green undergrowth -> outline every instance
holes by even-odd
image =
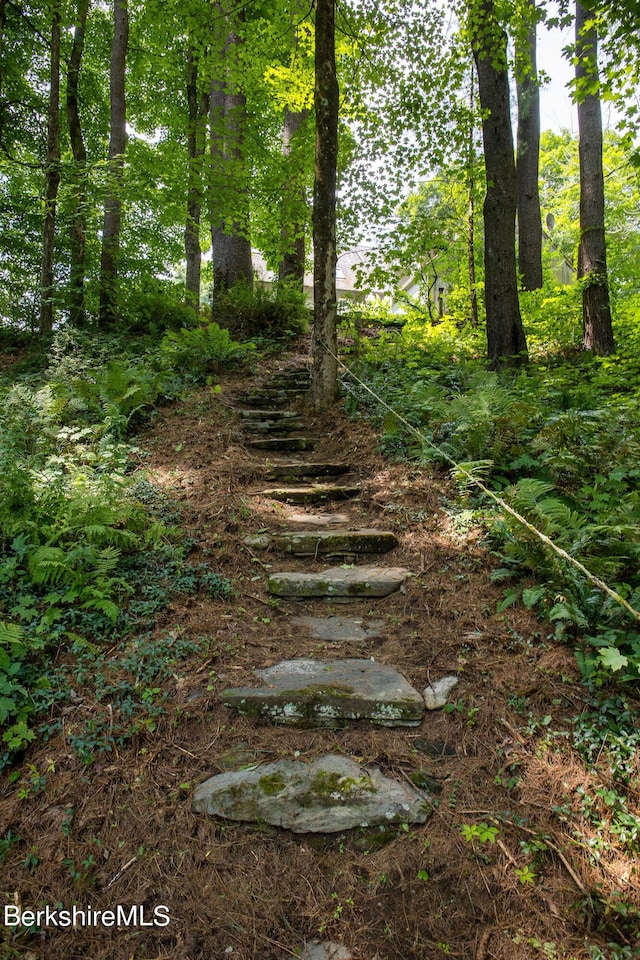
[[[155,340],[99,336],[63,330],[54,336],[44,368],[31,354],[29,369],[13,370],[0,381],[0,724],[3,728],[0,764],[5,765],[36,735],[41,716],[75,687],[61,682],[61,671],[79,670],[81,662],[93,662],[94,677],[104,674],[101,649],[115,643],[125,648],[179,594],[205,593],[215,598],[229,598],[232,585],[205,564],[188,561],[191,546],[180,533],[178,511],[138,470],[144,454],[135,447],[134,430],[160,404],[179,396],[186,387],[209,379],[214,371],[250,356],[251,347],[234,342],[226,329],[213,325],[165,332]],[[149,714],[150,695],[140,701]]]
[[[367,342],[354,371],[400,416],[390,412],[346,377],[350,409],[369,408],[382,424],[382,448],[392,456],[440,464],[458,481],[460,513],[486,524],[489,544],[500,561],[494,576],[506,586],[502,607],[521,601],[551,622],[557,636],[575,641],[579,665],[587,681],[598,686],[612,680],[635,682],[640,678],[640,624],[515,519],[509,516],[468,480],[476,476],[544,534],[640,610],[640,337],[633,303],[619,312],[616,333],[619,351],[615,357],[597,358],[575,349],[577,323],[569,308],[576,294],[561,288],[537,293],[524,301],[533,360],[518,370],[487,371],[481,332],[459,327],[451,318],[435,326],[411,317],[402,331]]]

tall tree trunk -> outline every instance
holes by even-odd
[[[72,49],[67,71],[66,113],[74,164],[73,175],[73,207],[70,240],[71,252],[69,321],[74,326],[82,326],[85,321],[84,298],[86,234],[87,158],[78,107],[78,82],[84,48],[86,25],[90,0],[78,0]]]
[[[210,206],[214,284],[213,298],[242,281],[253,284],[253,271],[249,233],[249,212],[248,179],[244,146],[246,123],[246,95],[236,87],[237,70],[233,70],[241,37],[233,28],[227,17],[224,21],[226,33],[219,75],[211,84],[211,144],[210,149],[212,173],[211,193],[212,201]],[[244,16],[241,10],[236,16]],[[217,5],[218,17],[221,8]]]
[[[602,158],[602,125],[597,57],[598,39],[592,17],[590,4],[576,2],[576,93],[578,109],[580,179],[580,242],[578,260],[578,276],[582,281],[583,325],[583,347],[599,355],[608,355],[615,351],[609,296],[606,255],[604,182]],[[597,91],[585,94],[581,84]]]
[[[45,171],[45,194],[44,203],[45,209],[40,286],[40,310],[39,327],[41,335],[51,332],[53,324],[53,299],[55,236],[57,197],[60,180],[60,140],[59,117],[60,83],[60,6],[56,1],[52,8],[51,44],[50,49],[50,81],[47,130],[47,149]]]
[[[468,174],[468,206],[467,229],[467,256],[470,304],[470,322],[473,329],[477,328],[479,322],[475,257],[475,163],[476,159],[474,141],[475,122],[474,118],[475,106],[475,75],[473,62],[471,68],[469,96],[469,131],[467,164]]]
[[[202,202],[202,167],[205,145],[205,123],[209,107],[209,99],[206,92],[202,92],[197,59],[194,51],[191,47],[188,52],[187,75],[188,132],[187,140],[188,154],[188,173],[187,212],[185,228],[186,284],[186,306],[193,308],[198,315],[200,307],[201,265],[200,225]]]
[[[5,0],[0,0],[0,143],[2,143],[3,136],[4,116],[3,85],[4,76],[3,72],[4,60],[4,31],[6,19],[6,4]]]
[[[117,285],[122,202],[121,191],[124,173],[124,154],[127,140],[126,120],[125,73],[129,30],[127,0],[114,0],[113,5],[114,32],[111,49],[110,72],[110,112],[109,179],[105,201],[101,259],[99,323],[101,329],[108,329],[115,325],[118,315],[118,304]]]
[[[536,10],[535,0],[527,0],[531,22],[525,42],[519,39],[516,51],[516,78],[518,109],[517,148],[517,182],[518,260],[524,290],[534,290],[543,286],[542,264],[542,225],[539,192],[540,108],[540,101],[537,71],[536,28],[535,22]]]
[[[485,243],[485,291],[487,326],[488,357],[493,367],[506,363],[513,364],[525,360],[527,348],[519,307],[515,249],[515,223],[517,191],[512,129],[511,124],[507,67],[506,36],[496,20],[493,0],[473,0],[471,12],[472,41],[478,77],[480,103],[483,111],[483,138],[487,187],[483,210]]]
[[[210,131],[209,149],[210,153],[209,207],[211,240],[211,254],[214,277],[212,292],[213,303],[221,292],[220,286],[221,278],[215,279],[215,269],[220,256],[220,249],[224,228],[224,196],[226,192],[224,188],[225,121],[225,97],[226,81],[224,77],[226,68],[222,62],[219,68],[219,77],[211,80],[209,109]]]
[[[336,201],[339,99],[335,52],[335,0],[316,0],[315,49],[315,78],[314,99],[316,123],[313,223],[314,265],[314,321],[312,341],[312,401],[317,410],[330,405],[338,396],[337,369],[336,236]]]
[[[282,146],[282,153],[288,178],[283,190],[283,218],[281,236],[284,251],[279,268],[279,280],[293,280],[299,288],[303,289],[305,270],[305,236],[304,223],[300,222],[298,211],[304,203],[304,186],[301,180],[301,176],[294,159],[293,143],[295,138],[308,116],[309,110],[293,111],[288,106],[285,110]]]

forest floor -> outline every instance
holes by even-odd
[[[503,590],[490,579],[497,562],[483,542],[481,531],[457,522],[448,478],[431,468],[387,461],[378,450],[372,423],[337,409],[321,417],[306,413],[310,433],[321,439],[316,456],[350,461],[363,493],[338,509],[349,513],[352,526],[392,529],[400,539],[391,561],[412,571],[404,590],[382,600],[358,600],[346,606],[328,601],[293,601],[269,599],[265,585],[268,571],[303,566],[244,546],[245,535],[286,528],[289,507],[259,495],[262,456],[248,448],[237,412],[241,393],[301,355],[265,362],[255,374],[222,374],[219,393],[207,386],[160,410],[137,440],[141,471],[180,510],[180,525],[197,542],[189,561],[204,564],[233,582],[234,596],[215,600],[200,594],[176,602],[148,626],[154,640],[183,646],[163,687],[162,712],[131,739],[85,764],[70,734],[83,717],[103,717],[111,707],[87,684],[61,709],[62,731],[29,749],[15,777],[6,772],[0,802],[0,825],[20,840],[7,852],[1,873],[5,902],[26,908],[76,904],[102,911],[123,905],[167,906],[172,920],[166,927],[2,929],[1,956],[26,960],[160,958],[179,960],[279,960],[299,956],[305,941],[342,943],[356,960],[519,960],[539,958],[587,960],[588,946],[616,938],[614,900],[637,906],[639,880],[633,860],[611,850],[597,862],[590,856],[589,823],[581,822],[581,842],[574,828],[593,776],[571,745],[568,734],[589,700],[570,649],[555,642],[552,627],[519,606],[496,612]],[[332,836],[300,835],[268,826],[216,821],[191,811],[193,787],[228,767],[280,758],[310,759],[329,751],[354,758],[402,781],[422,772],[435,802],[427,824],[399,826],[378,848],[358,830]],[[398,668],[418,690],[452,672],[460,678],[449,708],[427,713],[420,728],[299,729],[259,725],[224,708],[219,693],[229,685],[256,683],[252,672],[286,657],[369,657]],[[328,643],[305,636],[291,618],[322,613],[386,619],[382,637],[349,643]],[[135,639],[127,645],[127,657],[135,656]]]

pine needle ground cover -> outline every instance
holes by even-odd
[[[224,372],[173,401],[157,405],[157,415],[140,423],[123,477],[134,485],[133,502],[166,531],[142,550],[123,551],[115,572],[132,590],[116,600],[119,615],[92,631],[84,623],[74,647],[64,636],[48,657],[50,687],[36,696],[47,708],[26,719],[36,738],[14,754],[2,773],[2,870],[6,903],[39,904],[168,904],[172,923],[157,929],[2,930],[5,956],[195,958],[226,955],[273,960],[295,955],[304,941],[318,939],[344,943],[358,960],[457,956],[506,960],[627,960],[640,936],[637,862],[638,784],[634,684],[586,688],[571,647],[555,637],[555,625],[518,602],[503,607],[504,585],[489,576],[504,564],[484,536],[484,506],[464,499],[438,463],[408,459],[406,442],[387,428],[383,442],[395,456],[384,455],[368,419],[337,412],[311,419],[332,460],[349,451],[364,491],[353,507],[358,525],[390,527],[398,537],[397,562],[413,570],[405,591],[388,599],[386,635],[341,646],[303,636],[285,603],[267,599],[262,588],[275,559],[246,548],[244,536],[287,526],[284,507],[253,493],[257,473],[233,407],[278,361],[263,360],[261,372]],[[328,750],[359,759],[422,788],[432,810],[428,823],[372,833],[358,830],[332,837],[297,836],[260,824],[249,826],[193,816],[192,789],[215,771],[284,757],[306,759]],[[258,725],[223,708],[219,694],[231,684],[252,684],[254,667],[283,657],[362,656],[396,665],[417,689],[452,671],[460,683],[448,707],[429,715],[419,730],[347,729],[304,731]],[[357,610],[367,618],[378,613],[371,601],[358,601]],[[180,522],[186,541],[170,531]],[[538,583],[529,573],[525,590]]]

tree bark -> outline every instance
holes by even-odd
[[[533,21],[524,40],[517,43],[516,55],[517,75],[516,80],[518,108],[517,147],[517,188],[518,262],[522,285],[525,290],[536,290],[543,286],[542,261],[542,225],[539,192],[540,108],[540,101],[537,71],[536,27]],[[532,22],[535,17],[535,0],[527,0]]]
[[[317,410],[333,403],[338,396],[337,369],[336,236],[336,197],[338,142],[339,93],[336,68],[335,47],[335,0],[316,0],[315,59],[315,80],[314,99],[316,122],[313,224],[314,262],[314,321],[312,341],[312,401]]]
[[[185,231],[186,285],[185,304],[198,314],[200,309],[201,263],[200,228],[202,201],[202,165],[205,147],[205,123],[209,106],[209,100],[206,92],[202,92],[197,59],[194,51],[191,47],[188,52],[187,75],[188,132],[187,142],[188,152],[188,174],[187,211]]]
[[[471,11],[472,41],[478,77],[480,103],[483,111],[483,138],[487,187],[483,209],[485,244],[485,289],[488,357],[492,366],[519,363],[526,359],[527,347],[519,308],[515,248],[515,222],[517,191],[507,69],[506,36],[496,21],[493,0],[475,0]]]
[[[71,249],[69,319],[72,326],[82,326],[85,321],[84,295],[86,235],[87,158],[78,106],[78,82],[84,48],[86,25],[90,0],[78,0],[73,42],[67,73],[66,113],[74,164],[72,177],[73,181],[72,197],[74,209],[72,215],[70,238]]]
[[[583,326],[583,348],[599,355],[608,355],[615,351],[609,295],[606,254],[604,181],[602,159],[602,122],[599,90],[585,94],[580,88],[581,83],[597,84],[599,80],[597,58],[598,41],[597,32],[593,24],[589,4],[576,2],[576,67],[580,176],[580,242],[578,258],[578,277],[582,282]]]
[[[472,63],[471,69],[469,96],[469,132],[467,165],[468,187],[467,245],[467,256],[470,302],[470,323],[473,328],[477,328],[479,323],[476,270],[475,261],[475,162],[474,131],[475,127],[474,118],[475,83],[474,68]]]
[[[6,18],[6,4],[5,0],[0,0],[0,143],[2,143],[3,137],[4,115],[4,103],[3,99],[4,75],[3,69],[4,63],[4,33]]]
[[[53,325],[53,298],[55,239],[57,197],[60,180],[60,140],[59,117],[60,85],[60,6],[56,1],[52,8],[51,44],[50,49],[50,81],[47,132],[47,148],[45,170],[45,183],[43,241],[40,286],[40,309],[39,328],[41,334],[51,333]]]
[[[226,31],[218,77],[212,82],[210,104],[211,138],[210,150],[212,175],[210,213],[211,219],[212,253],[214,282],[213,291],[214,300],[221,293],[242,281],[253,285],[253,271],[249,230],[249,212],[248,179],[244,144],[246,124],[246,97],[243,91],[237,88],[233,68],[241,38],[229,22],[228,15],[222,19],[221,5],[216,5],[217,14]],[[236,16],[244,16],[241,10]]]
[[[305,203],[304,188],[299,171],[292,157],[294,139],[308,116],[309,110],[293,111],[287,107],[285,110],[282,145],[282,153],[289,176],[283,190],[282,228],[281,235],[284,251],[279,268],[279,280],[293,280],[299,288],[303,289],[305,270],[305,230],[297,211]]]
[[[124,173],[124,155],[127,139],[126,122],[125,72],[129,30],[127,0],[114,0],[113,7],[114,31],[111,49],[110,72],[110,110],[109,179],[105,201],[101,259],[99,323],[101,329],[109,329],[116,324],[118,317],[118,304],[117,287],[122,203],[121,192]]]

